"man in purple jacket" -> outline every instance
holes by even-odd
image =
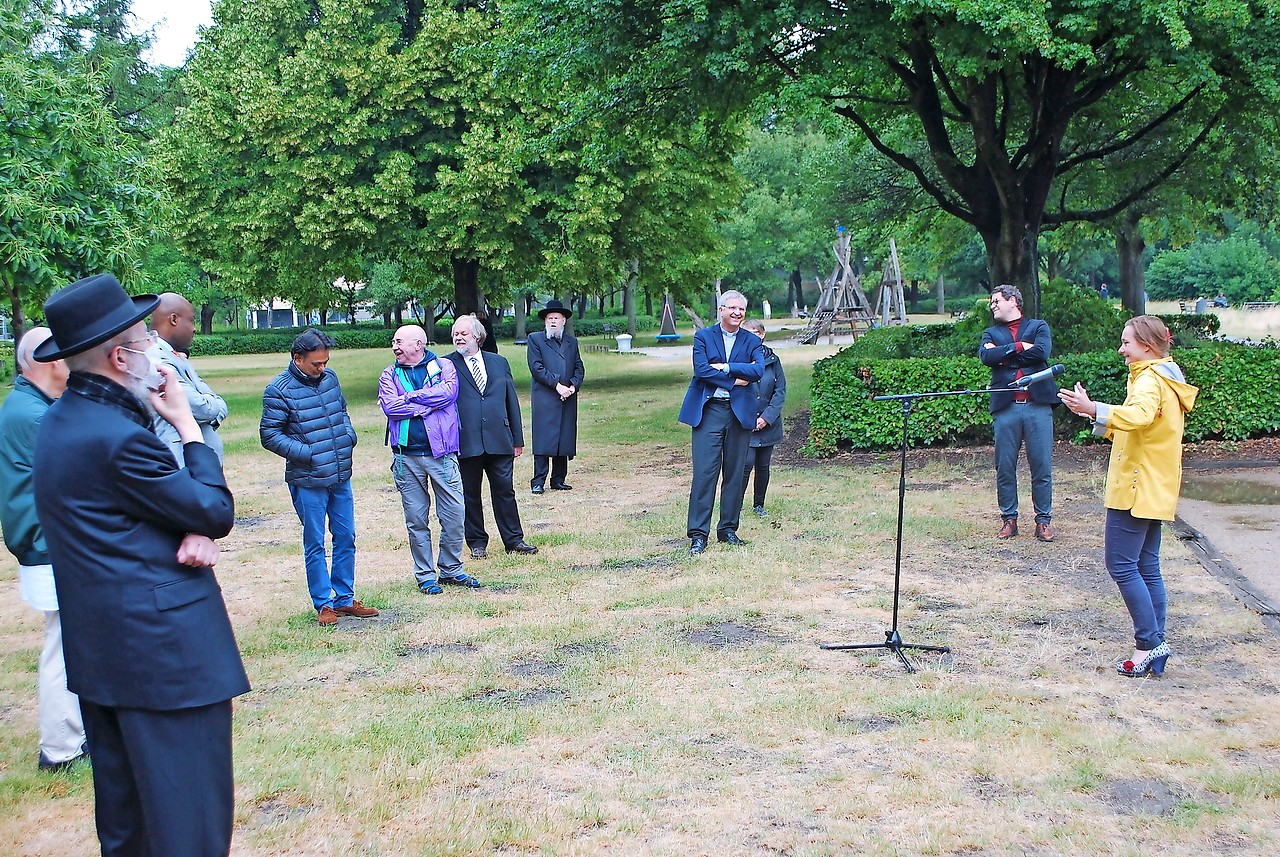
[[[427,349],[425,331],[417,325],[400,326],[391,342],[395,361],[382,372],[379,382],[379,402],[388,419],[388,440],[394,455],[392,468],[395,484],[400,491],[417,584],[422,592],[433,595],[442,593],[441,582],[475,588],[481,583],[463,571],[462,548],[464,537],[464,495],[458,460],[459,444],[459,424],[457,408],[458,380],[454,362],[441,359]],[[436,499],[436,516],[440,526],[437,558],[433,561],[429,516],[432,492]]]

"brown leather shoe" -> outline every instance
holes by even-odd
[[[1050,523],[1037,522],[1035,526],[1035,538],[1040,541],[1045,542],[1054,542],[1054,535]]]
[[[379,616],[379,611],[375,608],[364,606],[359,600],[353,600],[353,602],[349,605],[334,608],[333,612],[339,615],[345,615],[360,618],[369,618]]]
[[[1002,527],[997,536],[997,538],[1002,540],[1011,538],[1018,535],[1017,518],[1005,519]]]
[[[318,618],[319,625],[324,626],[336,625],[339,620],[337,615],[331,607],[325,606],[319,611]]]

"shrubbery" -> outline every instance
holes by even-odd
[[[192,346],[192,356],[274,353],[287,354],[294,340],[307,326],[223,332],[208,335],[197,334]],[[380,322],[365,322],[354,327],[344,324],[319,328],[334,338],[337,349],[389,348],[395,330],[382,327]],[[625,317],[575,319],[573,325],[575,335],[579,337],[623,333],[627,328]],[[495,334],[500,340],[511,341],[515,335],[515,320],[505,317],[495,328]],[[436,323],[436,337],[439,342],[448,343],[453,319],[445,318]],[[652,316],[637,316],[637,330],[652,330],[660,326]],[[543,328],[536,315],[527,319],[526,330],[530,332]]]
[[[0,382],[7,382],[13,379],[15,371],[15,344],[11,341],[4,341],[0,343]]]
[[[1094,293],[1060,279],[1046,284],[1042,290],[1042,317],[1049,323],[1053,337],[1053,354],[1057,355],[1087,352],[1117,346],[1123,325],[1128,316]],[[976,356],[983,331],[993,323],[988,297],[977,298],[964,319],[952,324],[881,327],[864,334],[847,350],[850,354],[870,358]],[[1210,316],[1174,316],[1169,318],[1206,318]]]
[[[951,390],[982,389],[989,383],[990,372],[976,357],[885,359],[870,359],[849,355],[846,351],[815,364],[812,383],[812,408],[809,451],[822,456],[849,449],[891,449],[901,444],[901,403],[869,401],[873,396]],[[1197,404],[1187,421],[1185,439],[1191,442],[1207,439],[1237,440],[1280,432],[1280,398],[1276,391],[1276,378],[1280,376],[1280,348],[1243,346],[1226,343],[1203,343],[1199,348],[1175,350],[1174,357],[1190,383],[1200,388]],[[912,446],[983,444],[992,442],[987,395],[918,399],[909,424],[908,440]],[[1067,367],[1059,385],[1082,383],[1095,400],[1119,404],[1126,395],[1127,368],[1114,349],[1055,358]],[[1055,433],[1062,437],[1086,438],[1089,426],[1062,407],[1055,409]]]
[[[294,340],[305,328],[276,328],[264,330],[196,335],[192,345],[192,356],[275,353],[288,354]],[[319,328],[335,339],[335,349],[389,348],[394,331],[380,327],[343,327]]]

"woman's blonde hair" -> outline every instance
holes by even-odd
[[[1124,326],[1132,330],[1132,335],[1135,341],[1162,357],[1169,357],[1172,335],[1164,322],[1157,317],[1149,315],[1142,315],[1130,319]]]

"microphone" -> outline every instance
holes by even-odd
[[[1065,371],[1065,366],[1062,364],[1056,364],[1046,369],[1031,375],[1027,375],[1017,379],[1010,384],[1010,387],[1016,389],[1024,389],[1032,384],[1045,380],[1050,380],[1062,375]]]

